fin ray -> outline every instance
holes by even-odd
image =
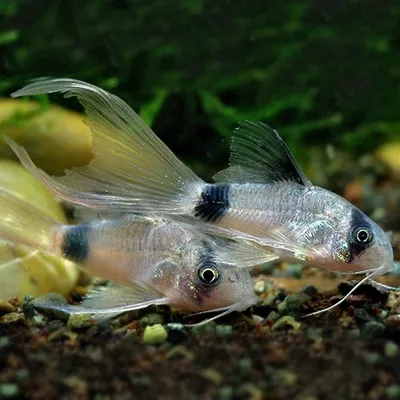
[[[216,182],[247,183],[263,184],[272,183],[278,181],[290,181],[295,182],[303,186],[312,186],[312,184],[301,170],[289,149],[278,133],[267,125],[260,122],[254,122],[246,121],[241,123],[235,131],[231,144],[230,167],[220,172],[213,177]]]
[[[9,143],[23,164],[30,170],[61,198],[73,203],[96,208],[113,208],[120,211],[128,212],[134,209],[141,212],[147,212],[156,208],[161,212],[180,213],[182,204],[186,199],[190,184],[204,182],[184,165],[125,102],[113,95],[93,85],[73,79],[42,79],[32,83],[12,94],[13,97],[59,92],[64,93],[66,97],[77,97],[86,110],[87,116],[86,122],[92,131],[94,157],[88,166],[74,168],[66,172],[64,177],[51,177],[34,165],[25,150],[8,139]]]

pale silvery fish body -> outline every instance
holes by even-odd
[[[53,254],[64,257],[79,264],[92,274],[108,279],[122,286],[124,290],[108,293],[108,312],[112,304],[121,305],[117,300],[131,309],[139,308],[144,304],[167,304],[179,310],[196,312],[225,309],[231,311],[242,311],[257,302],[245,256],[247,252],[251,259],[255,251],[263,258],[265,252],[260,252],[257,246],[224,238],[215,238],[197,231],[189,225],[166,218],[135,215],[126,215],[117,219],[108,219],[75,225],[61,225],[47,217],[33,206],[17,198],[5,191],[0,190],[0,206],[3,211],[0,217],[0,238],[30,245]],[[105,303],[103,291],[100,301],[92,296],[90,301],[92,306],[97,306],[96,300]],[[234,265],[242,258],[242,263],[238,266]],[[229,253],[238,255],[233,257]]]
[[[240,232],[253,236],[258,242],[274,250],[279,257],[287,261],[301,261],[304,265],[318,266],[331,270],[350,273],[367,272],[374,269],[371,265],[391,265],[393,257],[392,249],[386,233],[368,217],[357,208],[340,196],[323,188],[312,186],[306,188],[294,182],[281,181],[271,184],[213,184],[214,192],[218,185],[225,185],[225,202],[220,202],[221,210],[213,220],[215,224],[223,228],[239,231],[233,236],[241,238]],[[356,227],[367,227],[374,235],[374,248],[367,252],[363,246],[354,245],[349,235]],[[197,184],[197,190],[191,191],[198,195],[192,198],[192,208],[187,210],[196,216],[199,194],[206,186]]]
[[[250,240],[257,243],[274,259],[297,261],[317,267],[351,273],[372,272],[371,278],[393,270],[393,254],[389,239],[379,226],[357,208],[338,195],[313,185],[301,170],[290,151],[276,131],[260,122],[243,122],[235,131],[231,146],[230,167],[214,176],[215,184],[207,184],[177,158],[128,105],[117,97],[93,85],[72,79],[43,79],[28,85],[12,95],[16,97],[46,93],[62,92],[69,96],[76,96],[85,108],[88,116],[87,122],[93,133],[93,159],[88,166],[75,169],[62,177],[51,177],[36,167],[24,149],[11,141],[8,142],[23,164],[61,198],[78,205],[94,209],[121,212],[159,213],[176,219],[189,218],[203,231],[233,238]]]

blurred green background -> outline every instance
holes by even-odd
[[[307,159],[310,146],[331,144],[357,155],[374,150],[380,144],[400,136],[400,2],[389,1],[325,0],[284,1],[202,0],[173,1],[159,0],[67,0],[38,1],[26,0],[1,0],[0,5],[1,20],[0,41],[0,95],[5,97],[31,79],[44,76],[78,78],[102,87],[120,96],[144,117],[162,139],[182,158],[207,178],[228,161],[230,133],[239,120],[262,120],[280,131],[300,161]],[[60,96],[55,101],[75,107],[62,101]]]

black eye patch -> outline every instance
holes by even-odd
[[[359,210],[355,208],[352,212],[351,219],[351,229],[348,240],[351,256],[351,260],[363,253],[373,242],[374,238],[374,234],[372,228],[370,224],[363,213]]]

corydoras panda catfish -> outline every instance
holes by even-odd
[[[74,203],[94,208],[157,213],[178,217],[194,217],[213,232],[224,232],[230,236],[255,240],[283,260],[296,260],[308,265],[349,273],[371,273],[369,279],[393,270],[393,254],[389,238],[382,229],[357,208],[338,195],[312,184],[297,165],[290,151],[276,131],[261,123],[244,122],[236,129],[231,146],[230,168],[215,175],[215,184],[207,184],[179,160],[125,102],[103,90],[87,83],[69,79],[46,79],[37,81],[14,93],[14,97],[63,91],[68,96],[76,96],[85,108],[88,116],[87,123],[92,130],[94,158],[88,166],[73,169],[62,177],[52,177],[35,167],[25,150],[13,142],[8,141],[23,164],[41,179],[45,184],[62,198]]]
[[[194,229],[189,225],[161,217],[155,217],[127,214],[121,218],[99,220],[77,225],[61,225],[33,206],[15,197],[4,190],[0,190],[0,238],[31,246],[55,255],[64,257],[81,265],[90,273],[116,282],[119,286],[114,289],[103,289],[84,302],[78,311],[82,312],[84,307],[88,313],[102,315],[143,308],[153,304],[168,304],[177,309],[191,312],[222,311],[226,314],[233,311],[242,311],[257,302],[248,268],[258,256],[263,263],[266,253],[259,246],[252,243],[238,242],[225,238],[213,238]],[[47,307],[58,308],[50,303]]]

